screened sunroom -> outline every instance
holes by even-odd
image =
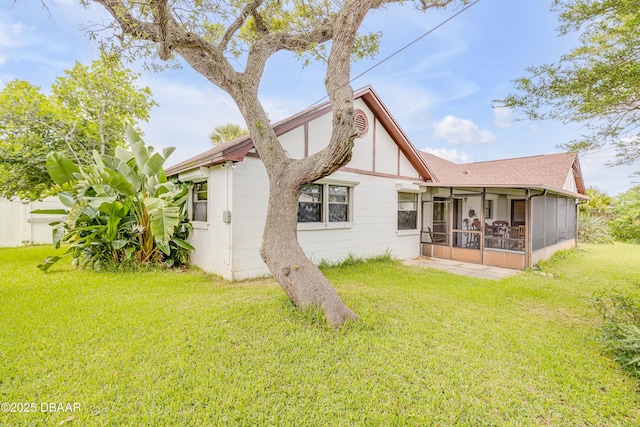
[[[551,191],[545,188],[490,188],[429,186],[422,196],[422,211],[421,253],[425,256],[435,257],[516,269],[523,269],[549,257],[555,251],[575,246],[577,242],[577,203],[579,199],[574,196]]]

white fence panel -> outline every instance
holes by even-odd
[[[62,220],[65,216],[46,214],[33,214],[32,211],[39,209],[60,209],[64,208],[57,198],[52,197],[39,202],[24,203],[18,200],[12,200],[0,199],[0,247],[11,247],[20,246],[26,244],[48,244],[52,243],[52,228],[49,224],[54,221]]]

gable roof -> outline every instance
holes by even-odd
[[[586,194],[577,153],[567,153],[551,154],[463,164],[456,164],[429,153],[419,152],[427,165],[434,182],[441,186],[495,187],[534,188],[548,189],[560,192],[567,193],[565,186],[567,178],[571,173],[575,180],[577,192],[582,195]]]
[[[386,130],[419,174],[424,181],[431,179],[431,175],[420,154],[411,143],[408,138],[370,85],[354,92],[354,100],[362,99]],[[255,148],[250,135],[246,135],[213,148],[170,167],[166,169],[166,175],[171,176],[201,167],[209,167],[229,161],[242,161],[247,154]],[[326,102],[305,110],[297,114],[273,124],[273,129],[278,137],[285,133],[330,112],[332,108],[331,102]]]

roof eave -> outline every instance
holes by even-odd
[[[584,200],[588,200],[588,196],[579,193],[557,188],[542,184],[497,184],[485,183],[481,184],[463,183],[424,182],[416,182],[416,184],[426,187],[460,188],[479,188],[477,189],[490,188],[517,189],[524,190],[533,190],[546,191],[561,195]]]

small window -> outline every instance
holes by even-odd
[[[207,222],[208,202],[208,184],[205,180],[204,182],[199,182],[194,184],[192,191],[192,221],[200,221]]]
[[[417,200],[418,194],[398,192],[398,222],[397,226],[398,230],[412,230],[417,229],[417,208],[418,204]]]
[[[328,204],[329,217],[329,222],[347,222],[349,217],[348,207],[349,205],[349,188],[345,186],[340,186],[328,185],[328,195],[329,199]]]
[[[299,196],[298,207],[298,222],[304,223],[311,222],[322,222],[323,186],[319,184],[307,184],[302,189]]]
[[[492,219],[493,217],[493,200],[485,200],[484,203],[485,203],[484,208],[485,210],[484,215],[485,219]]]

